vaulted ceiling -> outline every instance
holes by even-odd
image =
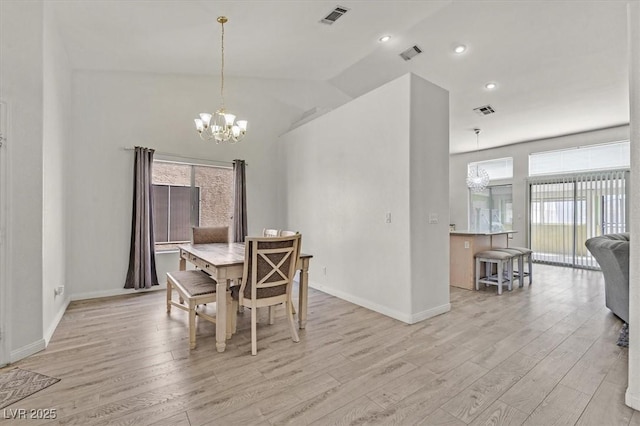
[[[241,1],[186,0],[82,1],[57,0],[51,4],[73,68],[191,74],[219,74],[220,26],[215,20],[220,14],[230,17],[225,27],[225,74],[229,76],[322,81],[330,83],[353,98],[410,71],[450,91],[451,153],[475,150],[474,126],[482,129],[481,148],[491,147],[624,124],[629,122],[626,1],[526,1],[522,0],[502,1],[302,0],[292,1],[249,0]],[[339,5],[349,10],[330,26],[319,21]],[[423,52],[406,62],[398,54],[415,45]],[[491,106],[496,112],[485,116],[474,112],[474,107]],[[468,47],[461,55],[452,51],[459,43]],[[377,41],[383,34],[392,36],[386,44]],[[494,81],[497,87],[490,91],[484,85]]]

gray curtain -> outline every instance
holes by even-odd
[[[245,171],[246,165],[244,160],[237,159],[233,161],[234,181],[234,205],[233,218],[234,240],[236,242],[244,242],[247,231],[246,195],[246,186]]]
[[[152,183],[152,167],[154,150],[135,146],[134,175],[133,208],[129,264],[124,288],[132,288],[136,289],[147,288],[158,284],[155,260],[152,208],[153,204]]]

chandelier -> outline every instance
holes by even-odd
[[[196,128],[202,140],[209,140],[214,139],[216,143],[225,142],[235,143],[241,140],[245,136],[247,128],[247,120],[241,120],[235,121],[236,116],[227,112],[224,105],[224,25],[229,19],[224,16],[219,16],[217,20],[221,25],[221,84],[220,88],[221,104],[220,108],[213,114],[209,113],[200,113],[198,118],[194,119]]]
[[[466,181],[468,188],[474,193],[481,192],[485,190],[489,183],[490,179],[489,175],[486,170],[479,167],[478,163],[476,163],[474,168],[469,169]],[[479,134],[481,130],[477,128],[473,128],[476,135],[477,149],[479,151]]]

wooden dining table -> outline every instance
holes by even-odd
[[[245,251],[245,243],[211,243],[207,244],[183,244],[179,246],[180,257],[179,270],[185,270],[187,261],[209,274],[216,282],[216,349],[219,353],[226,349],[226,340],[230,338],[233,332],[233,328],[229,322],[231,305],[226,293],[231,285],[232,281],[237,280],[239,286],[244,267]],[[305,329],[307,319],[308,279],[308,272],[311,255],[302,253],[299,257],[296,269],[300,271],[299,278],[298,311],[299,329]]]

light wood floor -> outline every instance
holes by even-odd
[[[300,333],[301,343],[292,343],[281,307],[274,325],[267,326],[264,315],[258,329],[258,356],[250,356],[249,312],[238,318],[238,330],[223,353],[215,353],[214,325],[203,321],[198,325],[198,348],[188,351],[187,313],[177,310],[166,316],[163,291],[71,303],[46,350],[6,368],[16,366],[60,378],[60,382],[7,408],[56,408],[58,417],[54,423],[69,425],[117,424],[198,425],[342,424],[459,425],[507,424],[512,425],[640,425],[640,413],[624,406],[628,350],[615,345],[622,323],[605,308],[601,273],[535,265],[535,284],[497,296],[495,286],[479,292],[451,288],[452,312],[410,326],[314,290],[310,291],[308,328]],[[17,425],[44,424],[44,420],[13,420]]]

